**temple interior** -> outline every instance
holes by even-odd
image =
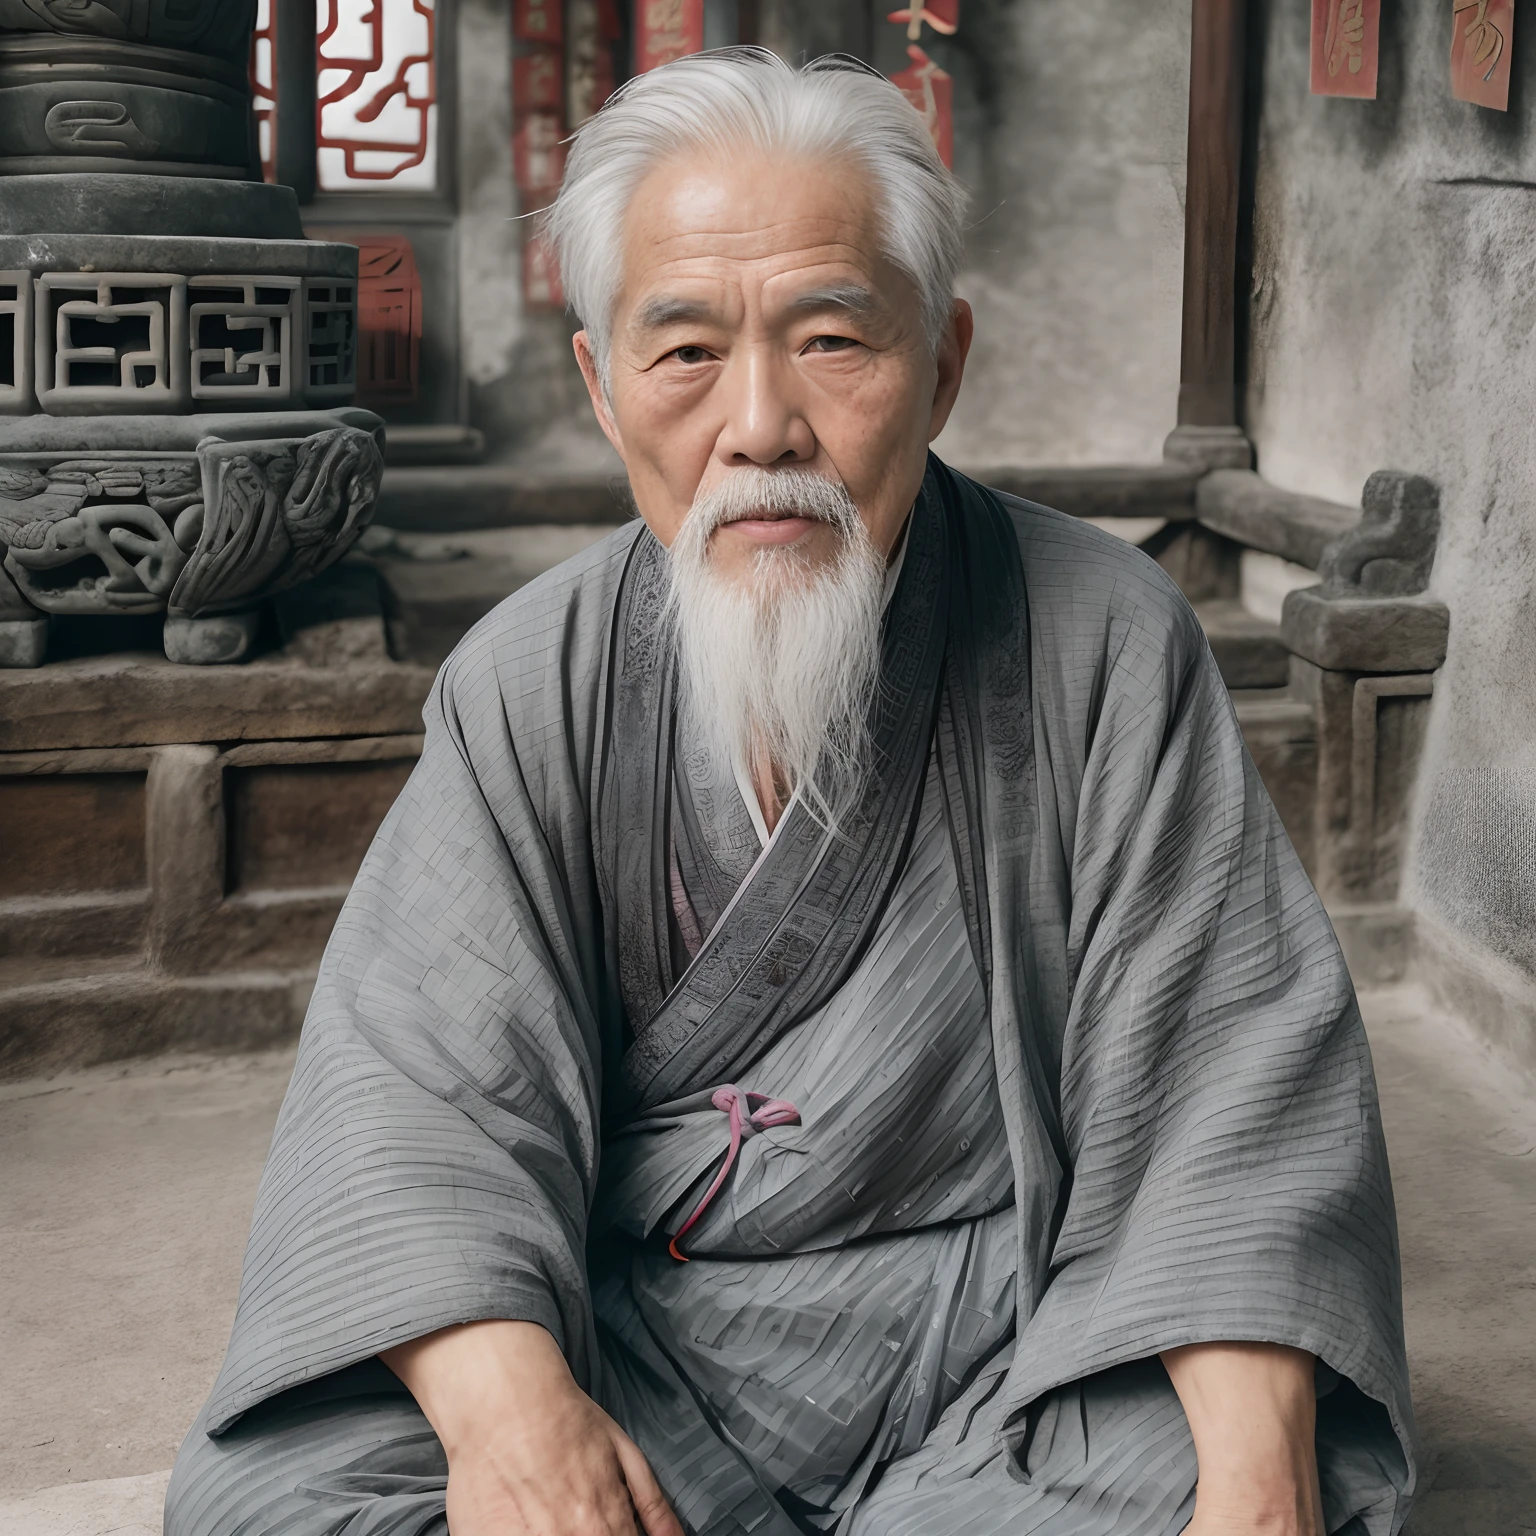
[[[0,4],[0,1178],[0,1536],[151,1536],[177,1445],[218,1367],[234,1305],[241,1241],[319,958],[361,858],[422,749],[421,705],[449,651],[500,600],[632,516],[622,466],[592,419],[555,265],[532,217],[558,194],[566,139],[627,76],[699,48],[754,42],[794,60],[843,51],[898,80],[971,196],[961,291],[980,322],[959,404],[934,451],[977,480],[1096,522],[1158,560],[1196,608],[1258,769],[1336,928],[1362,1001],[1380,1080],[1402,1232],[1409,1351],[1427,1472],[1409,1536],[1503,1536],[1531,1529],[1536,1499],[1536,505],[1532,254],[1536,232],[1536,51],[1519,32],[1470,87],[1447,3],[1391,6],[1339,78],[1301,0],[933,0],[913,13],[861,0],[206,0],[180,6]]]

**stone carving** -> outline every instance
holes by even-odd
[[[193,399],[260,399],[260,403],[288,403],[295,395],[294,343],[300,324],[300,280],[292,277],[242,278],[195,277],[189,280],[189,330],[191,345],[191,394]]]
[[[279,273],[184,276],[165,272],[0,271],[0,413],[26,411],[35,400],[50,415],[76,415],[188,409],[192,402],[265,409],[350,403],[356,386],[356,282]]]
[[[184,409],[187,403],[186,280],[176,275],[47,273],[37,280],[36,343],[37,400],[51,415]]]
[[[1397,470],[1381,470],[1370,475],[1362,495],[1363,514],[1359,523],[1325,549],[1318,569],[1326,595],[1344,594],[1383,597],[1410,596],[1423,592],[1427,587],[1438,540],[1440,524],[1439,492],[1434,483],[1424,477]]]
[[[254,19],[256,0],[232,0],[187,4],[185,0],[0,0],[0,30],[131,41],[211,55],[241,65]]]
[[[0,35],[0,172],[50,172],[73,168],[187,176],[244,177],[248,172],[251,153],[248,86],[244,66],[197,53],[94,36]],[[218,9],[207,5],[180,9],[199,11]]]
[[[258,605],[337,561],[369,522],[381,487],[381,421],[350,406],[358,370],[357,251],[347,244],[307,241],[291,190],[255,184],[249,57],[256,0],[0,0],[0,178],[0,346],[0,666],[37,666],[44,660],[52,616],[164,614],[164,649],[172,660],[207,664],[241,659],[262,629]]]
[[[351,401],[356,385],[357,344],[356,333],[356,305],[357,285],[353,283],[334,283],[312,279],[306,283],[305,300],[306,349],[306,398],[313,404]]]
[[[372,434],[344,425],[305,438],[233,443],[205,439],[194,456],[67,458],[42,468],[0,462],[0,541],[6,548],[4,568],[17,593],[35,610],[57,614],[158,612],[192,620],[249,606],[317,573],[345,552],[370,519],[382,474],[382,457]]]
[[[32,326],[31,316],[32,282],[29,272],[0,271],[0,414],[25,409],[30,399]]]
[[[191,617],[248,606],[256,598],[283,590],[325,568],[348,549],[370,520],[384,470],[382,456],[371,434],[342,426],[299,441],[205,444],[198,453],[208,497],[196,546],[167,604],[171,615]]]
[[[59,101],[48,109],[43,121],[44,134],[53,148],[66,152],[102,152],[115,151],[142,157],[151,157],[160,146],[158,140],[148,138],[133,120],[127,107],[120,101]]]
[[[1372,473],[1362,493],[1363,515],[1359,521],[1324,547],[1318,563],[1320,585],[1290,592],[1283,603],[1281,635],[1291,654],[1328,671],[1371,673],[1429,673],[1441,666],[1446,654],[1450,614],[1444,604],[1425,595],[1439,534],[1439,492],[1425,477],[1393,470]]]
[[[0,540],[6,547],[5,568],[18,590],[36,608],[49,613],[144,613],[163,609],[186,562],[195,533],[187,514],[202,498],[196,460],[137,464],[116,460],[64,460],[45,471],[0,465]]]

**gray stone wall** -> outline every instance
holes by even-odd
[[[1264,478],[1289,489],[1353,503],[1370,471],[1388,464],[1426,474],[1441,485],[1444,528],[1431,588],[1452,610],[1449,653],[1439,677],[1415,811],[1408,891],[1434,935],[1425,949],[1462,974],[1494,977],[1505,994],[1536,979],[1536,776],[1531,767],[1536,735],[1536,525],[1531,498],[1536,488],[1536,152],[1536,51],[1517,42],[1510,113],[1497,114],[1452,100],[1448,83],[1449,7],[1425,3],[1388,8],[1383,20],[1380,96],[1374,104],[1309,97],[1307,8],[1287,0],[1269,0],[1264,26],[1263,107],[1257,171],[1247,418]]]
[[[957,170],[972,191],[972,226],[962,292],[976,310],[979,327],[965,389],[938,451],[967,466],[1156,461],[1175,421],[1178,388],[1190,0],[966,0],[957,37],[930,50],[957,78]],[[881,44],[899,48],[899,29],[883,27]],[[899,64],[881,53],[882,68]]]
[[[978,310],[978,334],[966,388],[939,451],[968,466],[1156,461],[1176,415],[1190,0],[966,0],[955,40],[924,38],[932,54],[956,78],[957,170],[973,192],[969,261],[961,290]],[[459,168],[463,354],[472,424],[485,431],[491,457],[544,473],[612,473],[616,467],[591,420],[562,317],[521,312],[510,157],[510,76],[505,9],[489,0],[459,0]],[[759,29],[765,42],[790,58],[840,49],[861,53],[888,71],[904,67],[904,34],[884,20],[890,0],[762,0]]]
[[[519,210],[512,166],[512,61],[508,7],[497,0],[457,0],[459,78],[457,140],[460,313],[460,339],[470,424],[485,433],[489,459],[512,462],[534,474],[610,476],[621,468],[592,416],[570,344],[573,327],[562,314],[526,313],[521,299]]]

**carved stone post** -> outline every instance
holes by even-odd
[[[10,5],[0,16],[0,456],[0,667],[41,664],[51,615],[165,613],[165,653],[178,662],[238,661],[251,648],[260,601],[326,568],[349,548],[371,518],[382,475],[382,421],[354,406],[357,250],[304,239],[293,191],[254,180],[247,61],[253,17],[250,0],[194,0],[172,7],[103,0],[94,5]]]
[[[1445,658],[1450,616],[1445,605],[1425,594],[1440,528],[1437,487],[1421,476],[1382,470],[1369,478],[1363,493],[1361,522],[1325,550],[1319,569],[1321,585],[1288,594],[1283,611],[1282,636],[1292,655],[1293,687],[1315,708],[1318,760],[1313,872],[1357,978],[1390,981],[1403,975],[1407,960],[1408,914],[1396,906],[1405,829],[1433,690],[1433,675]]]

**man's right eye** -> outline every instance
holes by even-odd
[[[691,365],[709,360],[711,356],[703,347],[689,345],[674,349],[672,356],[682,363]]]

